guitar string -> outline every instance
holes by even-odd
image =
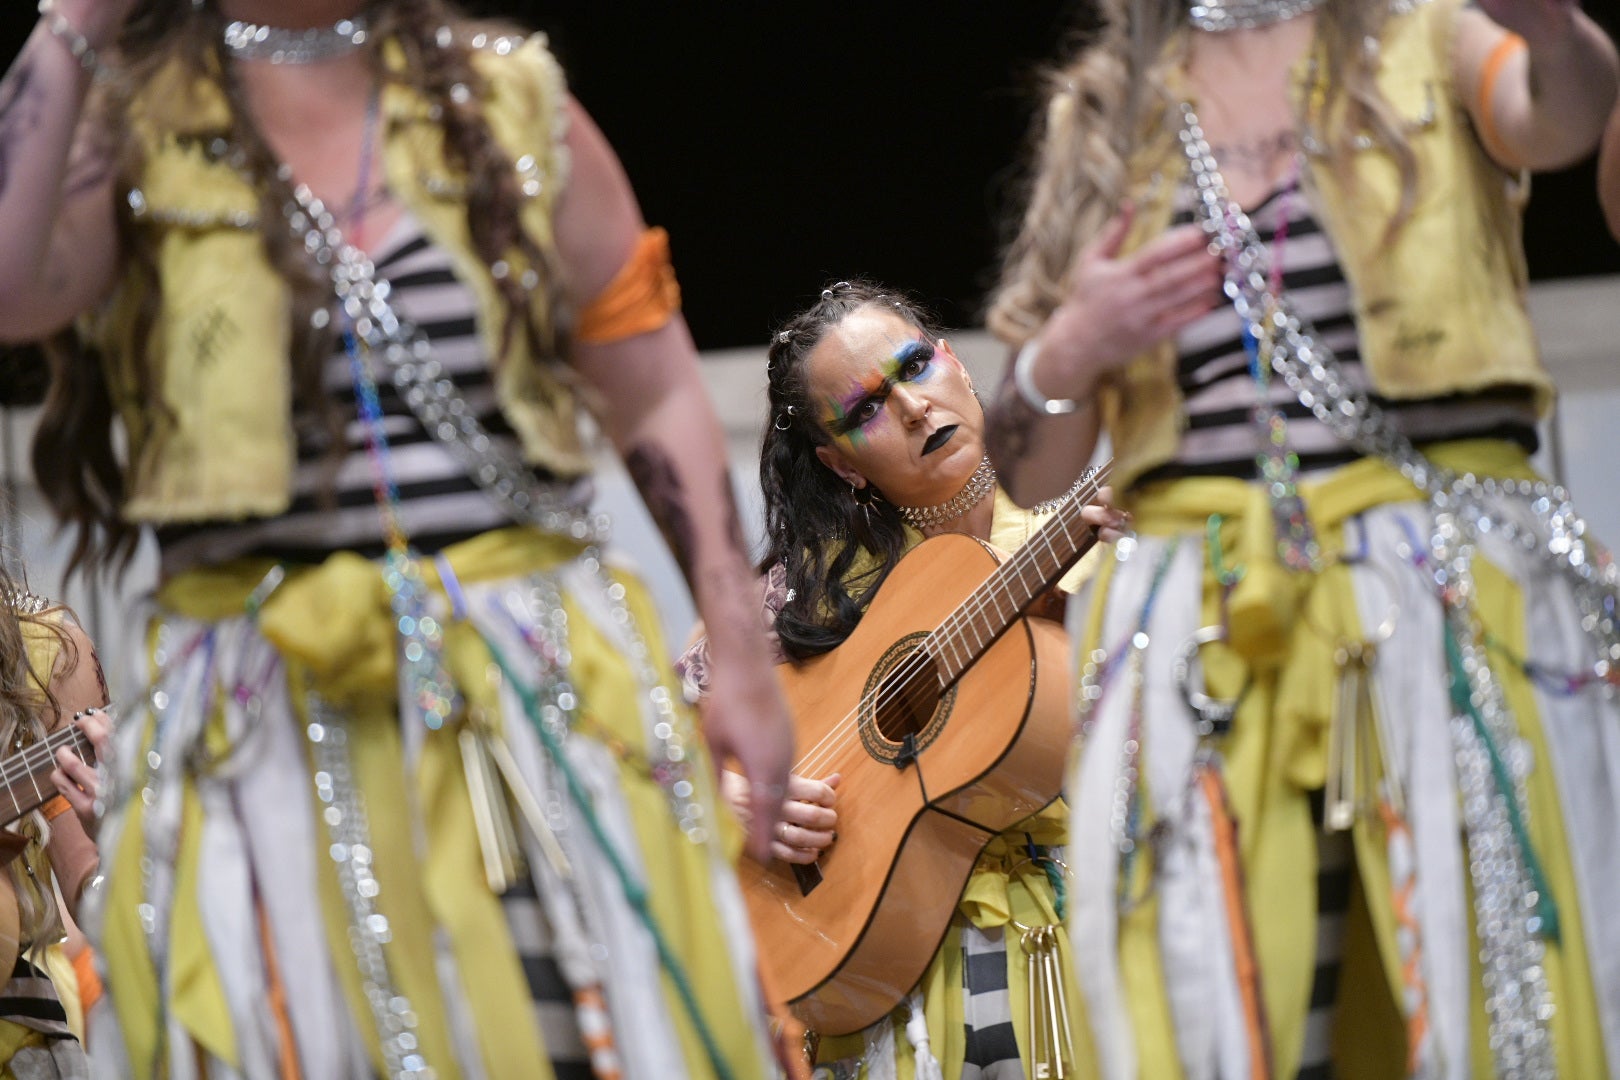
[[[906,664],[896,668],[884,681],[884,686],[895,688],[890,696],[878,696],[873,705],[874,710],[897,704],[911,711],[919,712],[932,696],[936,708],[938,681],[931,686],[923,679],[915,678],[932,661],[938,664],[957,665],[964,670],[971,664],[962,662],[965,655],[970,660],[987,646],[983,641],[967,642],[961,629],[946,631],[942,627],[934,632],[934,638],[942,641],[943,647],[931,653],[925,646],[914,650]],[[849,744],[846,737],[849,715],[845,716],[812,750],[794,771],[800,775],[813,775],[830,762],[837,752]],[[1005,615],[999,600],[993,598],[998,591],[1007,591],[1003,585],[986,590],[991,599],[979,599],[964,603],[950,618],[956,622],[971,622],[971,617],[993,606],[998,617],[1005,618],[1009,626],[1018,614]],[[1046,576],[1033,556],[1024,563],[1033,563],[1039,576]],[[864,694],[854,712],[863,712],[868,699]],[[1048,540],[1043,540],[1049,555],[1056,556]],[[1081,549],[1081,556],[1095,541],[1087,541]],[[1018,574],[1023,579],[1025,567],[1019,567]],[[983,637],[975,629],[974,638]],[[947,647],[953,655],[944,655]]]
[[[71,726],[48,734],[43,742],[32,744],[0,763],[0,783],[9,787],[17,780],[39,770],[45,761],[54,759],[54,751],[66,745],[71,741],[82,740],[88,747],[88,740],[77,728]]]
[[[993,599],[999,587],[994,576],[979,586],[970,597],[931,632],[925,642],[885,679],[876,697],[870,700],[871,711],[875,712],[887,706],[900,694],[916,694],[909,687],[913,677],[924,669],[930,661],[937,662],[946,658],[929,652],[926,645],[937,639],[952,648],[959,660],[964,651],[956,640],[964,636],[964,630],[951,624],[969,622],[968,610],[974,618],[995,603],[998,616],[1001,606]],[[1055,555],[1049,532],[1061,529],[1071,544],[1066,516],[1072,514],[1080,525],[1087,529],[1078,516],[1106,483],[1113,463],[1107,462],[1098,468],[1093,476],[1001,568],[1010,574],[1015,565],[1022,585],[1027,564],[1034,564],[1038,579],[1043,573],[1039,566],[1035,540],[1039,540],[1049,555]],[[863,693],[852,710],[834,724],[827,733],[794,767],[793,771],[800,776],[809,775],[830,763],[837,752],[849,744],[848,736],[851,726],[858,733],[860,716],[868,710],[869,696]],[[893,685],[901,687],[897,693],[884,696],[882,688]]]
[[[1017,565],[1021,585],[1026,567],[1020,564],[1033,563],[1039,579],[1045,575],[1039,566],[1035,541],[1039,539],[1049,555],[1056,556],[1049,535],[1061,528],[1069,543],[1073,544],[1064,515],[1078,515],[1074,507],[1084,508],[1106,482],[1112,462],[1096,470],[1083,491],[1076,491],[1076,498],[1068,500],[1065,506],[1002,566],[1009,573]],[[971,657],[971,650],[964,650],[956,640],[964,636],[961,628],[946,629],[953,623],[968,622],[994,603],[1000,616],[1000,604],[993,599],[998,589],[993,577],[975,589],[973,595],[929,634],[929,641],[939,639],[956,653],[956,661],[965,653]],[[864,711],[869,699],[863,694],[852,711],[838,721],[793,769],[800,775],[806,775],[811,768],[820,768],[830,762],[832,755],[849,743],[844,738],[851,719]],[[912,678],[932,660],[946,660],[943,656],[929,653],[926,647],[919,647],[885,679],[884,685],[900,686],[898,693],[914,696]],[[890,704],[893,698],[878,697],[872,704],[874,710]]]
[[[27,778],[40,771],[46,762],[54,761],[55,750],[76,742],[83,745],[77,749],[91,749],[88,739],[76,726],[71,725],[47,735],[44,741],[30,745],[18,753],[0,762],[0,783],[9,791],[15,787],[18,781]],[[38,793],[38,785],[36,780],[33,785]]]

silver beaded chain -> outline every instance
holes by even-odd
[[[332,59],[354,52],[367,42],[369,35],[366,17],[361,14],[339,21],[333,26],[296,30],[237,20],[227,24],[223,30],[222,43],[231,57],[238,60],[260,60],[279,65],[303,65]]]
[[[1190,6],[1188,15],[1190,24],[1197,30],[1214,33],[1261,28],[1289,20],[1310,12],[1319,6],[1323,0],[1205,0]]]
[[[1337,360],[1285,298],[1270,295],[1267,278],[1268,257],[1247,216],[1233,203],[1191,106],[1183,104],[1182,143],[1200,199],[1204,229],[1228,260],[1226,291],[1239,315],[1253,329],[1270,309],[1273,367],[1316,418],[1347,443],[1392,465],[1431,501],[1435,530],[1431,545],[1437,561],[1436,582],[1445,598],[1448,629],[1461,650],[1472,702],[1508,767],[1512,789],[1501,791],[1486,752],[1464,716],[1453,718],[1452,726],[1475,897],[1482,966],[1492,974],[1486,988],[1493,1050],[1500,1075],[1537,1078],[1556,1075],[1545,1028],[1554,1008],[1542,966],[1540,902],[1510,823],[1507,800],[1514,800],[1522,820],[1527,808],[1522,786],[1531,762],[1501,688],[1491,671],[1473,601],[1472,557],[1478,536],[1495,530],[1571,581],[1585,630],[1594,638],[1603,672],[1620,654],[1615,632],[1616,568],[1588,551],[1585,527],[1562,492],[1544,484],[1506,483],[1453,474],[1434,465],[1399,432],[1360,388],[1347,384]],[[1547,540],[1491,514],[1488,497],[1527,492]]]
[[[413,324],[399,316],[390,303],[388,282],[376,280],[374,263],[363,252],[345,242],[329,209],[304,185],[297,185],[284,209],[291,231],[317,263],[328,268],[334,291],[364,345],[385,356],[397,388],[426,430],[460,460],[470,476],[511,518],[581,542],[602,542],[607,538],[608,520],[570,504],[539,481],[523,462],[490,437],[434,357],[429,340]]]
[[[389,1080],[431,1080],[436,1074],[422,1052],[417,1034],[417,1018],[409,1000],[397,990],[387,961],[386,946],[393,939],[388,918],[376,909],[380,886],[372,869],[373,854],[364,802],[351,771],[346,717],[311,689],[307,696],[310,720],[305,732],[311,748],[315,792],[323,807],[321,815],[330,839],[328,854],[333,863],[348,913],[348,938],[377,1031]]]

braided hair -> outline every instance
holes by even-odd
[[[831,330],[857,311],[874,306],[888,309],[932,339],[941,335],[933,320],[907,296],[859,278],[830,285],[812,305],[786,321],[772,339],[767,361],[769,417],[761,450],[760,473],[767,530],[767,547],[762,567],[784,566],[789,598],[775,619],[782,650],[790,660],[804,660],[828,651],[846,639],[864,613],[876,589],[907,548],[905,525],[898,511],[872,485],[855,490],[817,457],[816,448],[830,442],[807,388],[807,358]]]

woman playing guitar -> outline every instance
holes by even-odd
[[[109,735],[106,686],[90,640],[66,608],[20,589],[0,566],[0,854],[0,961],[10,975],[0,993],[0,1069],[5,1075],[82,1076],[86,1066],[75,1036],[83,1030],[58,997],[57,987],[74,980],[74,967],[57,944],[64,936],[64,919],[56,897],[66,900],[69,916],[76,916],[80,897],[97,870],[95,803],[100,790],[95,769],[79,755],[102,756]],[[77,986],[68,986],[64,997],[77,1002]]]
[[[785,660],[802,662],[825,653],[848,638],[900,557],[928,536],[963,532],[1007,551],[1024,543],[1038,518],[1013,506],[996,486],[984,454],[983,417],[969,374],[930,322],[903,297],[870,284],[841,282],[822,292],[820,301],[787,322],[773,340],[768,360],[770,415],[760,460],[768,539],[765,612]],[[1032,1040],[1052,1047],[1066,1032],[1029,1030],[1029,958],[1020,946],[1023,934],[1045,926],[1069,982],[1067,948],[1061,930],[1060,847],[1067,841],[1061,800],[991,841],[975,866],[950,929],[909,999],[864,1033],[821,1040],[817,1059],[830,1075],[880,1074],[928,1076],[931,1058],[946,1076],[1032,1076]],[[772,848],[775,860],[811,865],[836,841],[839,774],[792,777]],[[1101,505],[1087,508],[1083,519],[1111,541],[1125,526],[1125,515]],[[706,689],[704,645],[701,641],[682,660],[690,689]],[[751,791],[739,782],[728,786],[732,804],[746,817]],[[1078,1031],[1065,1014],[1048,1025]],[[1072,1004],[1080,1000],[1072,984],[1065,995]]]

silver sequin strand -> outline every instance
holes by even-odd
[[[230,56],[237,60],[266,61],[273,64],[303,65],[332,59],[349,54],[364,45],[369,37],[365,15],[357,15],[352,18],[340,20],[334,26],[296,30],[237,20],[226,24],[222,36],[222,43]]]
[[[436,1074],[423,1055],[416,1032],[417,1018],[409,1000],[396,990],[385,950],[392,937],[388,918],[376,909],[381,887],[372,870],[373,856],[365,807],[351,768],[346,717],[312,690],[307,697],[310,719],[306,732],[311,749],[315,790],[330,840],[328,856],[333,863],[347,910],[350,944],[361,979],[362,990],[370,1008],[390,1080],[431,1080]]]

